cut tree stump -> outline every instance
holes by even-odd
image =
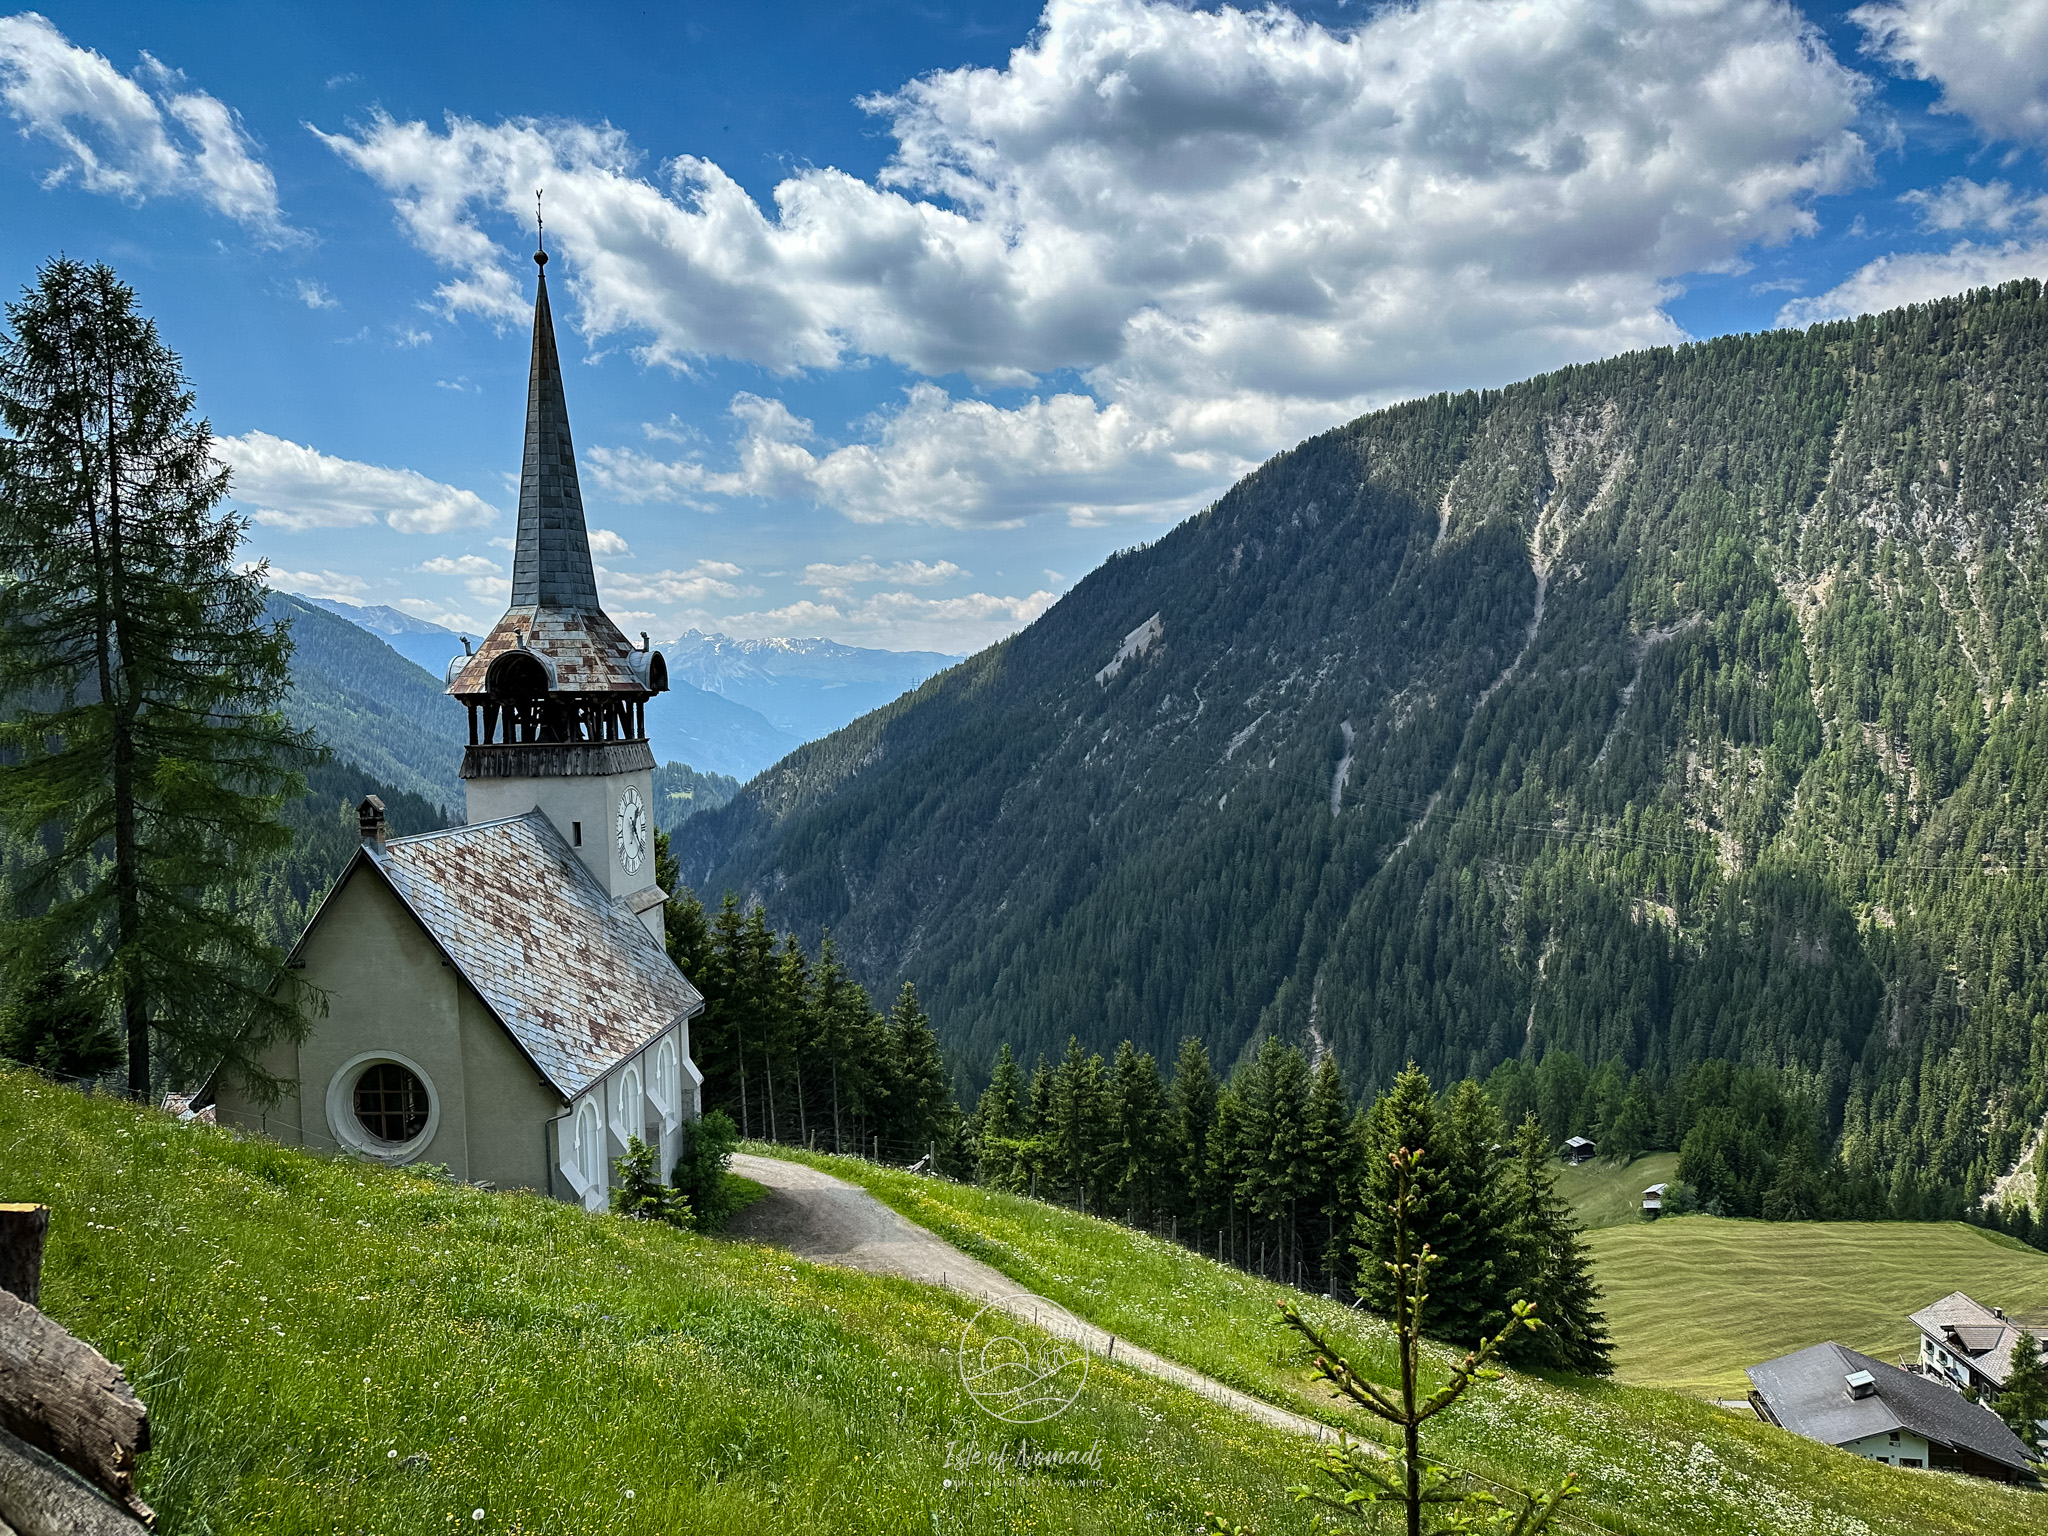
[[[145,1519],[153,1517],[133,1496],[133,1476],[137,1456],[149,1448],[148,1414],[117,1366],[32,1306],[9,1294],[0,1293],[0,1428],[63,1463]],[[0,1502],[0,1514],[25,1531],[29,1529]]]
[[[0,1289],[11,1293],[34,1307],[39,1301],[39,1287],[45,1241],[49,1222],[49,1208],[39,1204],[0,1204]]]
[[[10,1528],[20,1536],[143,1536],[145,1528],[132,1514],[101,1497],[97,1490],[56,1461],[6,1431],[0,1429],[0,1529]]]

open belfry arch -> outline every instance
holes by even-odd
[[[653,758],[645,727],[647,704],[668,687],[665,662],[644,636],[633,646],[599,605],[540,250],[510,608],[479,644],[449,661],[446,690],[468,713],[464,827],[391,838],[375,796],[361,806],[362,846],[299,938],[290,962],[325,1005],[301,1042],[276,1046],[263,1065],[292,1088],[277,1105],[259,1104],[228,1080],[212,1087],[220,1117],[298,1143],[346,1150],[387,1161],[444,1163],[458,1178],[546,1190],[598,1210],[608,1202],[613,1163],[634,1136],[657,1147],[664,1171],[679,1152],[683,1125],[699,1113],[702,1078],[690,1056],[689,1023],[703,999],[667,956],[651,826]]]

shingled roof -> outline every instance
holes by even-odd
[[[1747,1374],[1774,1419],[1782,1428],[1829,1445],[1841,1445],[1877,1434],[1903,1430],[1950,1449],[1970,1452],[2019,1472],[2030,1468],[2025,1447],[1996,1415],[1940,1383],[1914,1375],[1831,1341],[1748,1368]],[[1853,1396],[1846,1380],[1861,1371],[1872,1377],[1867,1395]]]
[[[1996,1386],[2002,1386],[2011,1368],[2012,1354],[2023,1330],[2043,1334],[2039,1327],[2028,1328],[1995,1310],[1984,1306],[1958,1290],[1911,1314],[1909,1319],[1933,1340],[1967,1359],[1973,1369]]]
[[[639,919],[606,892],[545,815],[537,810],[515,817],[391,840],[380,851],[366,843],[362,860],[382,876],[564,1099],[573,1098],[607,1070],[701,1007],[702,998]]]

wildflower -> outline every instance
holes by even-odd
[[[387,1450],[387,1459],[396,1459],[398,1454],[395,1449]]]
[[[624,1497],[629,1500],[636,1498],[635,1490],[628,1489],[624,1491]]]
[[[485,1517],[485,1511],[481,1508],[477,1508],[472,1511],[472,1517],[473,1521],[481,1522]]]

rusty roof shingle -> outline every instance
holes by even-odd
[[[703,999],[639,919],[606,892],[543,813],[536,810],[515,817],[392,840],[368,856],[468,981],[565,1099],[574,1097],[614,1065],[699,1008]]]

